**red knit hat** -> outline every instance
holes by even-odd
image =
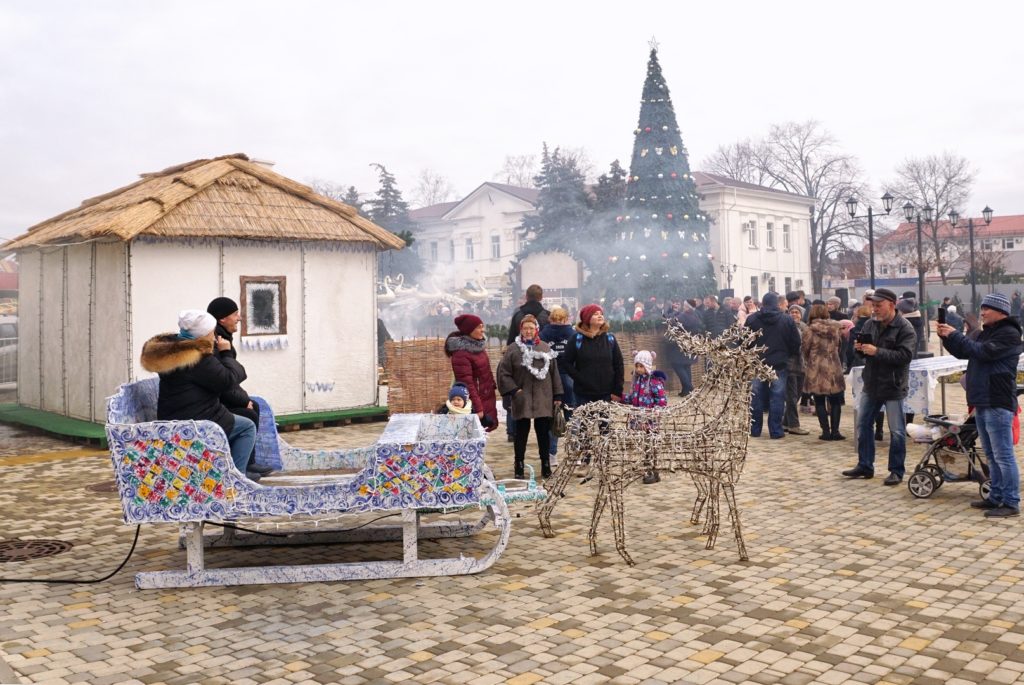
[[[464,314],[454,318],[454,323],[459,332],[465,335],[469,335],[479,326],[483,324],[482,318],[472,314]]]
[[[603,313],[603,309],[597,304],[590,304],[583,307],[580,311],[580,321],[585,325],[589,325],[592,317],[595,313],[599,312]]]

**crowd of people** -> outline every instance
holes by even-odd
[[[856,466],[841,473],[848,478],[873,478],[876,446],[887,422],[889,437],[886,486],[898,485],[905,477],[906,425],[914,416],[904,412],[910,364],[922,348],[926,329],[914,291],[898,294],[886,288],[868,291],[846,309],[839,297],[808,301],[804,292],[768,293],[758,302],[751,296],[660,301],[634,302],[632,317],[628,317],[626,300],[614,300],[607,315],[598,303],[583,306],[573,327],[567,310],[543,307],[543,288],[532,284],[521,307],[512,313],[506,349],[494,381],[481,338],[472,354],[483,356],[473,364],[452,362],[456,381],[491,401],[479,413],[488,430],[494,430],[495,387],[507,413],[508,439],[514,443],[515,477],[522,478],[532,420],[543,475],[547,478],[556,459],[557,439],[549,433],[554,413],[595,401],[623,402],[642,407],[666,407],[665,375],[654,368],[655,353],[639,350],[634,359],[631,393],[623,393],[626,384],[624,358],[607,322],[655,318],[664,323],[672,322],[691,333],[718,336],[730,326],[741,325],[760,332],[758,340],[763,360],[776,372],[775,380],[753,382],[751,406],[751,437],[761,437],[766,422],[769,439],[809,435],[800,425],[800,413],[814,413],[820,428],[819,441],[846,441],[840,429],[848,373],[853,366],[863,366],[863,392],[858,396]],[[936,330],[948,352],[968,360],[968,402],[975,408],[983,449],[991,466],[992,492],[988,499],[971,503],[989,516],[1019,515],[1019,477],[1013,455],[1010,425],[1017,410],[1015,371],[1021,348],[1021,324],[1006,296],[990,293],[981,304],[980,326],[959,315],[954,302],[943,302],[943,321]],[[668,363],[680,380],[682,397],[693,391],[692,367],[699,360],[670,345]],[[465,313],[454,320],[458,330],[449,335],[446,350],[462,349],[471,331],[484,329],[481,317]],[[657,474],[652,467],[644,481],[656,482]]]
[[[675,324],[692,333],[718,336],[733,324],[759,331],[760,354],[777,378],[753,381],[750,436],[761,437],[766,421],[769,439],[809,435],[799,424],[802,411],[815,413],[820,427],[820,441],[841,441],[840,422],[846,387],[845,376],[852,366],[863,365],[863,390],[858,397],[856,466],[842,473],[847,479],[874,477],[875,442],[883,439],[883,414],[890,430],[886,485],[900,484],[905,474],[906,426],[914,417],[904,413],[910,364],[920,349],[926,326],[912,291],[902,295],[879,287],[844,311],[839,297],[807,302],[804,292],[767,293],[761,299],[708,296],[704,298],[650,303],[662,322]],[[440,411],[476,415],[488,433],[499,428],[498,396],[506,413],[508,440],[514,444],[514,476],[524,478],[527,446],[532,428],[543,477],[549,477],[557,457],[557,436],[552,434],[552,420],[583,404],[598,401],[622,402],[642,408],[666,407],[665,375],[655,368],[656,353],[644,349],[635,353],[628,393],[623,356],[601,304],[583,305],[574,326],[565,308],[544,308],[542,287],[530,285],[525,302],[511,314],[507,344],[494,376],[487,353],[485,320],[475,313],[460,313],[443,345],[456,379]],[[157,419],[213,420],[224,430],[236,469],[254,481],[269,472],[254,462],[259,410],[242,387],[247,375],[232,346],[240,318],[236,302],[218,296],[203,310],[184,310],[178,316],[178,332],[155,335],[142,347],[141,366],[160,375]],[[971,503],[990,517],[1019,516],[1019,476],[1013,450],[1013,420],[1018,410],[1016,374],[1024,328],[1009,297],[992,292],[980,303],[980,326],[959,315],[954,303],[946,301],[936,331],[946,351],[968,361],[965,386],[991,473],[990,497]],[[669,364],[680,379],[683,397],[693,391],[692,366],[698,361],[670,345]],[[651,464],[644,482],[656,482],[656,455],[643,455]],[[649,309],[636,302],[634,316],[649,317]],[[618,299],[611,308],[618,316],[626,303]]]

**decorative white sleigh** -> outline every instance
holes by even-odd
[[[409,414],[393,416],[375,445],[351,450],[302,450],[289,446],[277,433],[270,407],[259,397],[260,413],[257,462],[277,467],[283,473],[262,485],[250,481],[234,468],[224,430],[211,421],[155,421],[158,378],[123,385],[108,401],[107,435],[125,520],[127,524],[178,523],[187,553],[187,569],[137,573],[138,588],[185,587],[473,574],[491,567],[505,549],[511,532],[507,501],[543,499],[546,493],[531,480],[527,487],[507,491],[495,481],[484,460],[485,435],[476,416]],[[206,569],[204,555],[205,547],[387,541],[403,540],[403,560],[279,566],[261,566]],[[401,514],[401,525],[367,525],[345,530],[304,530],[268,535],[236,532],[230,525],[239,520],[314,520],[345,514],[372,514],[377,511]],[[419,559],[418,540],[471,536],[493,522],[499,533],[495,546],[481,558]],[[424,523],[422,514],[481,509],[473,522],[445,520]],[[205,522],[229,523],[222,536],[203,536]]]

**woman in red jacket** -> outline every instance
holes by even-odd
[[[449,334],[445,342],[445,352],[450,358],[455,380],[467,386],[473,407],[483,426],[489,432],[498,427],[496,407],[496,385],[486,350],[486,336],[483,321],[477,316],[470,314],[464,314],[453,319],[457,330]]]

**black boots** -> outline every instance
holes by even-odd
[[[842,404],[835,403],[830,406],[830,440],[845,440],[846,438],[839,432]]]
[[[660,477],[659,473],[657,469],[653,469],[645,473],[642,480],[643,484],[652,484],[660,482]]]
[[[542,478],[546,479],[550,478],[552,474],[549,458],[542,458],[541,460]]]
[[[829,423],[824,404],[823,402],[820,403],[816,402],[815,407],[815,411],[821,430],[821,434],[818,439],[825,440],[831,440],[831,432],[829,427]]]
[[[525,466],[524,461],[516,460],[514,463],[514,478],[520,480],[525,479]]]

